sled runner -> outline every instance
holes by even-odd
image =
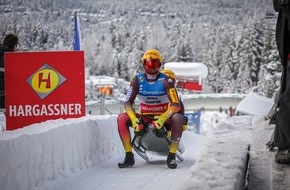
[[[156,155],[163,156],[167,156],[169,153],[169,148],[171,143],[171,139],[167,136],[168,132],[165,127],[161,127],[163,128],[159,129],[154,128],[153,124],[149,123],[144,123],[141,121],[143,127],[139,132],[135,132],[135,136],[133,138],[131,143],[132,143],[133,148],[139,156],[143,158],[144,160],[149,161],[149,156],[148,158],[147,152],[149,152]],[[180,141],[178,150],[176,154],[176,157],[182,162],[184,159],[182,155],[182,154],[185,150],[183,143]],[[142,121],[142,119],[143,115],[141,119]]]

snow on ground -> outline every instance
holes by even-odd
[[[12,131],[7,131],[0,133],[0,190],[81,190],[112,189],[127,190],[134,189],[200,189],[233,190],[246,188],[250,190],[261,189],[265,190],[278,189],[290,189],[290,166],[278,165],[274,162],[274,153],[267,150],[265,145],[269,140],[274,128],[264,118],[265,114],[253,116],[248,115],[229,117],[226,113],[212,112],[203,112],[201,116],[201,134],[196,134],[192,131],[183,132],[182,140],[185,146],[184,161],[178,163],[177,169],[173,170],[166,167],[166,157],[152,156],[148,163],[135,154],[136,163],[133,168],[125,169],[118,169],[117,164],[125,157],[117,129],[116,115],[106,116],[90,115],[77,119],[56,120],[39,123],[20,129]],[[247,101],[248,108],[259,105]]]
[[[112,157],[114,154],[121,153],[121,147],[120,143],[112,143],[113,138],[115,140],[119,138],[116,128],[116,117],[110,116],[99,116],[89,117],[90,116],[77,119],[72,119],[62,120],[62,119],[35,124],[24,128],[13,131],[6,131],[0,134],[0,185],[2,190],[24,189],[31,190],[40,188],[46,182],[53,181],[67,177],[72,174],[94,166],[99,163]]]
[[[244,185],[244,177],[245,179],[247,161],[251,123],[252,116],[239,116],[239,118],[235,117],[223,122],[218,123],[215,128],[213,128],[207,136],[206,141],[202,150],[197,159],[197,161],[190,169],[192,175],[188,179],[188,189],[242,189]]]
[[[124,154],[118,134],[116,123],[116,116],[87,116],[79,119],[55,120],[32,125],[25,128],[1,133],[0,138],[0,184],[2,190],[25,189],[71,189],[127,189],[166,189],[238,189],[243,186],[243,176],[244,178],[249,135],[251,122],[251,117],[243,116],[227,121],[225,113],[203,113],[202,119],[203,123],[200,135],[187,131],[183,134],[182,139],[185,145],[184,162],[179,163],[176,170],[168,169],[166,165],[166,157],[157,157],[148,163],[135,154],[136,162],[135,167],[128,169],[119,169],[116,164],[124,158]],[[220,122],[213,125],[211,118],[219,116]]]

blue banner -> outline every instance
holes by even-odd
[[[80,39],[79,24],[77,14],[78,13],[75,13],[74,18],[74,35],[73,46],[73,50],[80,50]]]
[[[193,113],[187,113],[183,114],[188,118],[188,126],[192,126],[194,127],[197,134],[201,133],[200,132],[200,122],[201,110],[199,110]]]

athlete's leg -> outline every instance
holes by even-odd
[[[125,159],[122,162],[118,163],[118,167],[120,168],[124,168],[131,167],[135,164],[134,156],[132,152],[131,137],[129,129],[129,126],[131,126],[131,122],[127,114],[128,113],[123,113],[118,116],[117,121],[118,126],[118,130],[123,146],[126,153]]]
[[[170,152],[172,153],[176,153],[177,149],[178,149],[178,145],[182,135],[182,134],[183,116],[181,114],[177,113],[173,114],[170,120],[171,126],[171,130],[172,132],[171,137],[171,141]]]
[[[127,113],[121,113],[118,117],[117,119],[118,129],[119,134],[124,148],[125,152],[132,152],[131,137],[129,129],[129,125],[131,121],[130,120],[129,115],[128,117]]]
[[[180,113],[176,113],[172,115],[168,123],[172,124],[171,125],[171,142],[169,154],[167,158],[167,166],[172,169],[174,169],[177,167],[175,155],[178,149],[180,140],[182,135],[182,131],[183,117]]]

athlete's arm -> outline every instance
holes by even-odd
[[[131,121],[137,118],[136,117],[135,111],[132,106],[136,98],[139,88],[137,77],[135,77],[131,82],[129,88],[124,105],[125,105],[125,110],[131,120]]]
[[[166,112],[161,115],[166,115],[166,120],[172,116],[172,114],[177,113],[180,109],[181,107],[179,97],[175,87],[174,83],[172,79],[168,77],[166,77],[164,81],[164,85],[170,102],[169,105],[169,106]]]
[[[168,77],[167,76],[164,80],[164,82],[165,90],[166,90],[169,101],[170,101],[168,109],[164,113],[160,115],[156,121],[154,121],[154,124],[157,129],[160,129],[163,125],[165,121],[169,118],[175,113],[177,113],[180,109],[180,104],[177,92],[176,90],[172,79]]]

